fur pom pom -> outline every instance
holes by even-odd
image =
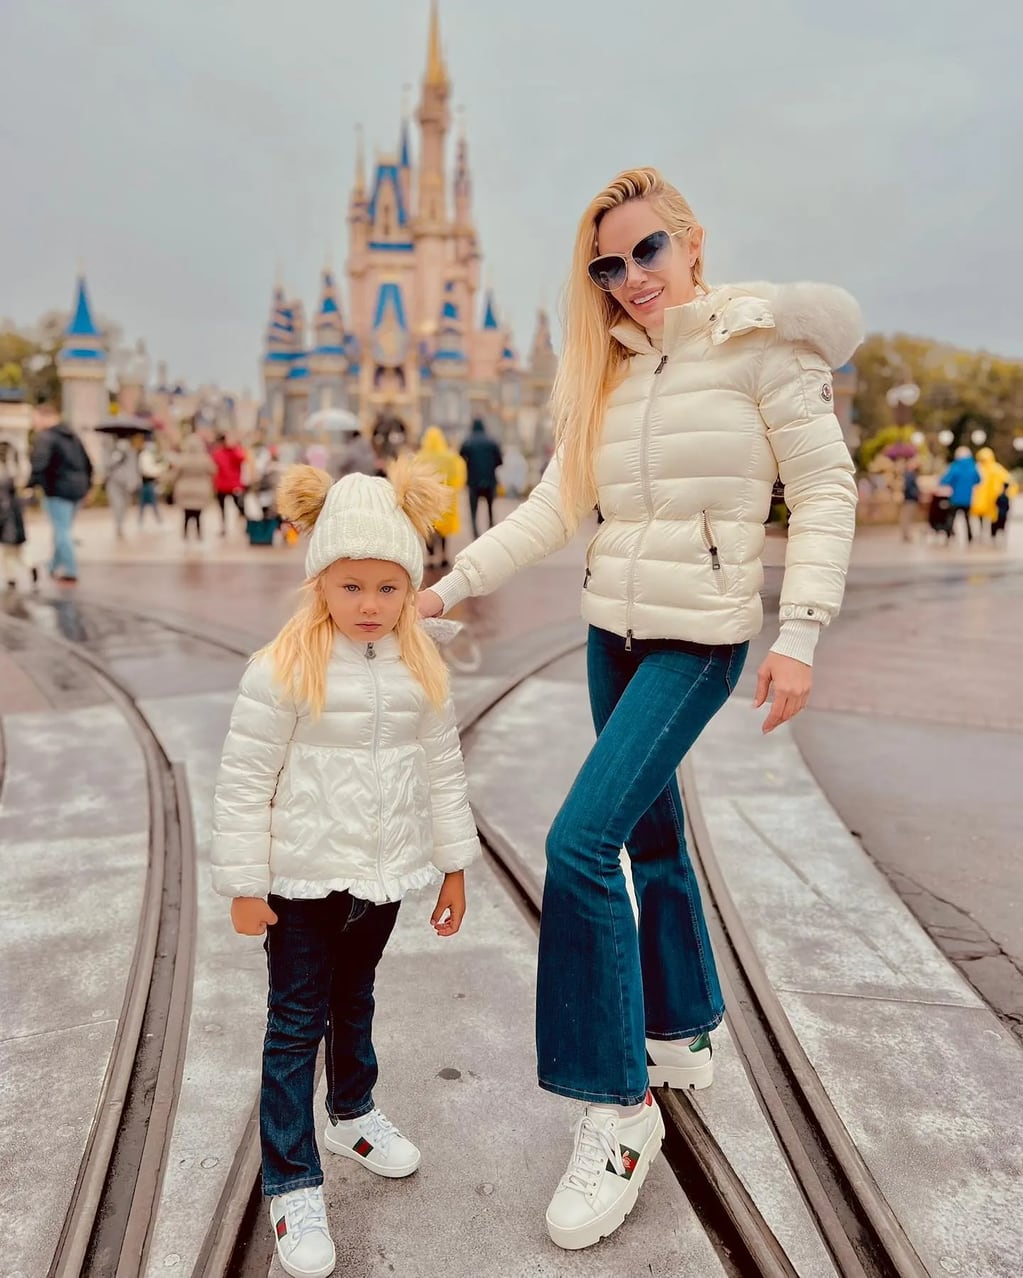
[[[440,476],[432,462],[407,452],[395,460],[388,469],[387,477],[395,491],[398,504],[421,536],[428,541],[436,523],[450,508],[455,495]]]
[[[277,490],[276,499],[277,509],[283,518],[305,532],[312,529],[321,511],[327,494],[333,482],[329,474],[321,469],[305,464],[294,464],[286,469]]]

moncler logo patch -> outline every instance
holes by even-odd
[[[833,391],[830,383],[826,383],[822,386],[820,394],[823,400],[828,403],[832,402],[833,398]]]

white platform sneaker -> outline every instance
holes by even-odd
[[[269,1207],[278,1258],[284,1271],[293,1278],[326,1278],[333,1273],[336,1262],[335,1248],[328,1229],[322,1187],[298,1189],[271,1198]]]
[[[649,1078],[651,1086],[666,1086],[679,1090],[694,1089],[698,1090],[711,1086],[714,1077],[713,1052],[709,1033],[705,1032],[690,1040],[646,1040],[647,1052],[654,1063],[649,1067]]]
[[[415,1145],[401,1134],[379,1109],[375,1108],[368,1113],[353,1120],[328,1121],[322,1141],[328,1150],[359,1163],[377,1175],[389,1178],[401,1178],[411,1175],[419,1166],[422,1154]]]
[[[648,1090],[642,1113],[623,1120],[614,1109],[589,1105],[575,1127],[575,1145],[568,1169],[555,1192],[546,1215],[547,1228],[552,1241],[562,1248],[572,1250],[588,1247],[614,1232],[623,1222],[635,1204],[650,1166],[660,1149],[665,1130],[661,1113]]]

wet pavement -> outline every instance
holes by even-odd
[[[937,1271],[1009,1278],[996,1208],[1015,1202],[1020,1103],[1015,1045],[982,1006],[985,998],[1011,1028],[1023,1025],[1023,862],[1015,785],[1023,762],[1023,694],[1013,662],[1023,617],[1023,556],[916,544],[905,551],[889,537],[867,534],[851,577],[847,609],[819,646],[813,707],[797,722],[792,741],[760,739],[743,704],[771,631],[760,640],[698,776],[747,918],[809,1052],[879,1176],[925,1234]],[[403,1195],[335,1167],[327,1174],[332,1213],[355,1221],[351,1272],[383,1275],[394,1270],[393,1238],[406,1213],[443,1201],[450,1215],[471,1216],[471,1251],[490,1273],[717,1273],[686,1202],[663,1164],[641,1203],[645,1225],[582,1259],[551,1258],[540,1221],[571,1110],[534,1090],[530,1052],[533,939],[503,887],[482,867],[474,888],[479,926],[440,954],[410,907],[382,978],[381,1045],[403,1087],[380,1097],[436,1161]],[[147,846],[138,757],[94,685],[76,665],[0,631],[1,843],[9,890],[0,960],[5,988],[19,988],[15,1019],[0,1040],[6,1062],[0,1175],[14,1211],[34,1166],[44,1175],[53,1127],[24,1125],[39,1090],[62,1097],[62,1175],[73,1174],[116,1019]],[[3,599],[4,610],[78,643],[84,638],[138,695],[169,754],[187,765],[200,858],[205,856],[211,786],[242,657],[218,647],[218,638],[247,653],[270,637],[289,613],[302,569],[299,549],[252,550],[235,534],[184,560],[166,531],[118,548],[96,518],[82,524],[82,585]],[[252,1099],[265,993],[263,954],[224,927],[223,902],[201,889],[197,981],[181,1108],[150,1272],[187,1271],[197,1241],[182,1222],[210,1217]],[[513,695],[466,744],[489,818],[504,822],[538,875],[546,826],[590,738],[581,664],[569,657]],[[549,627],[571,627],[577,613],[584,532],[571,547],[486,600],[468,601],[458,612],[483,646],[484,665],[459,683],[463,705],[485,694],[514,645],[527,652]],[[719,1084],[701,1103],[804,1275],[830,1274],[725,1038]],[[411,1274],[450,1271],[450,1237],[429,1226]],[[84,916],[87,962],[38,974],[50,946],[70,957]],[[850,946],[835,945],[840,898],[872,902],[867,919],[849,920]],[[870,865],[873,860],[966,981],[943,962]],[[777,922],[799,916],[803,949],[794,951]],[[781,544],[770,541],[768,591],[778,588]],[[974,1215],[951,1236],[955,1194]],[[447,1171],[463,1163],[479,1169],[473,1188]],[[517,1150],[515,1193],[506,1184],[505,1150]],[[899,1093],[900,1064],[914,1074],[916,1087]],[[830,886],[822,876],[836,860],[847,868]],[[949,1167],[959,1169],[941,1194],[932,1189]],[[763,841],[763,858],[748,858],[750,839]],[[183,634],[194,619],[211,637]],[[981,1268],[961,1267],[971,1247]]]

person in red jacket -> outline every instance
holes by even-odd
[[[220,510],[222,522],[222,537],[227,532],[226,503],[229,497],[233,500],[240,516],[244,519],[244,497],[245,487],[242,473],[246,457],[245,450],[235,443],[230,443],[225,435],[218,435],[211,453],[211,457],[216,467],[214,482],[216,498]]]

